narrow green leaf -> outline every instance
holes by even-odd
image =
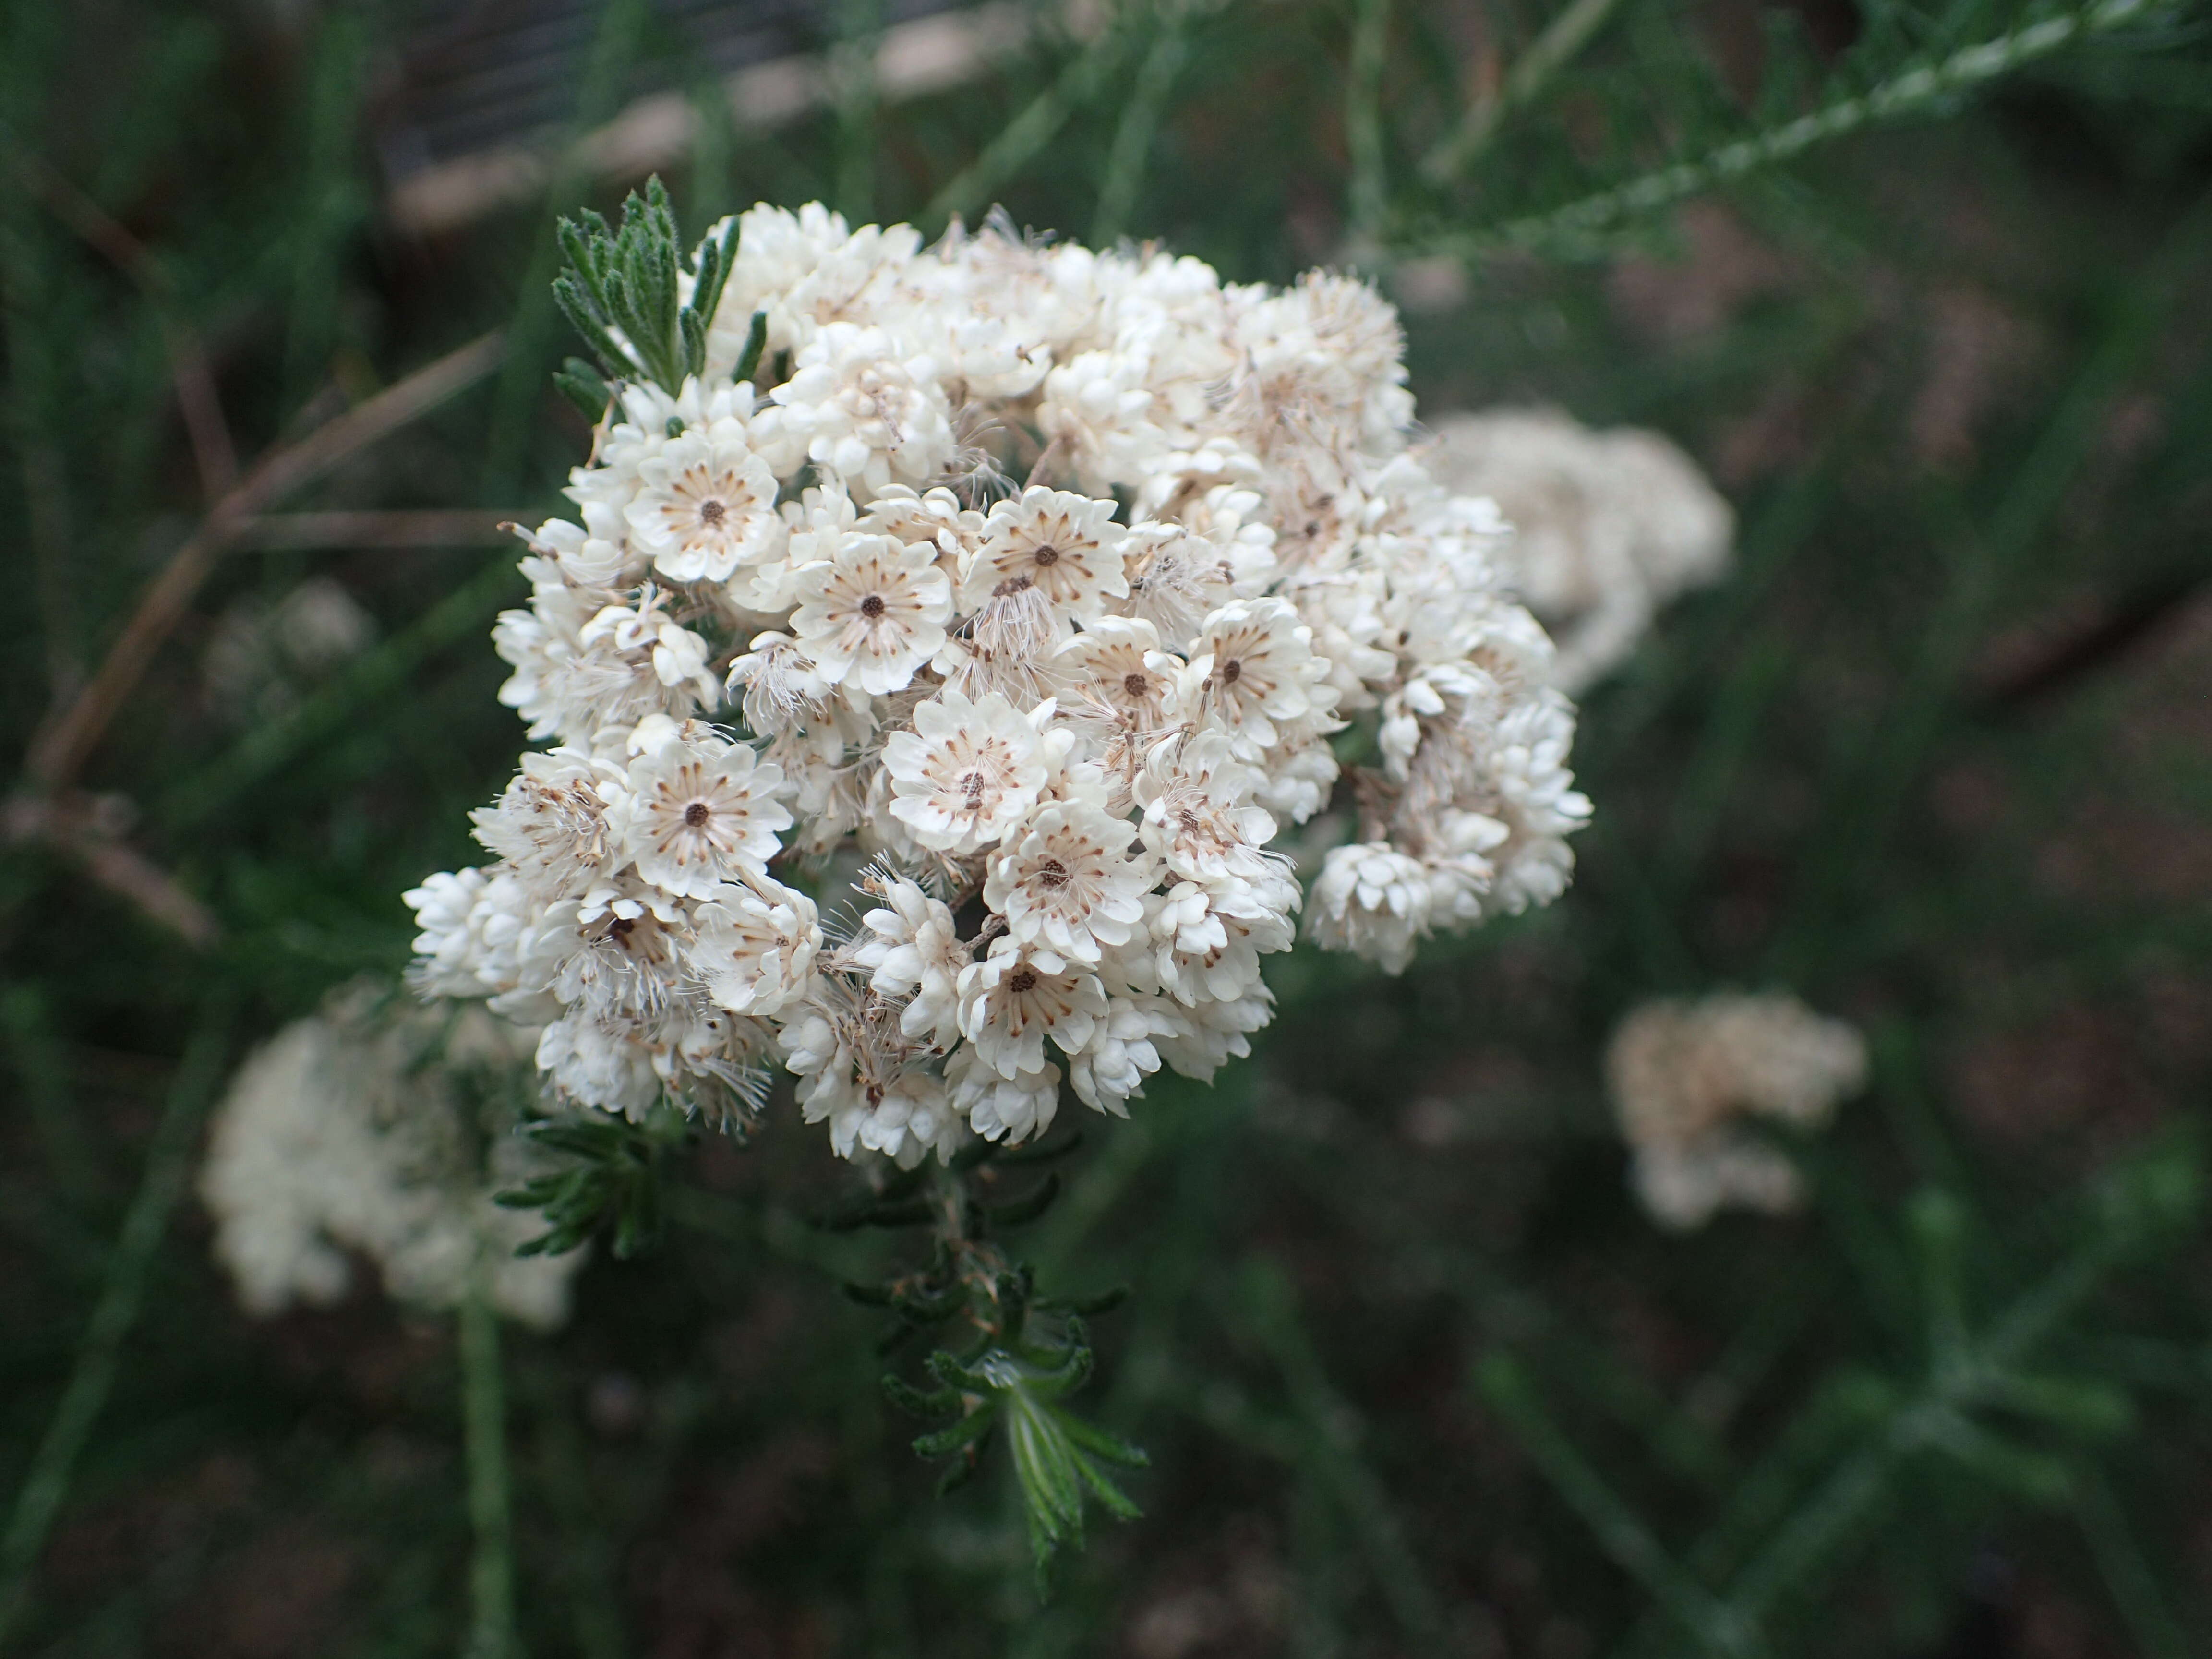
[[[764,311],[757,311],[752,319],[745,344],[732,374],[732,383],[748,383],[755,380],[765,349],[767,337],[767,317]],[[955,1157],[955,1170],[962,1168],[958,1159],[969,1156],[969,1149],[965,1149]],[[976,1143],[980,1147],[989,1148],[993,1143],[983,1141]]]

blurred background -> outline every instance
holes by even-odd
[[[1516,404],[1662,431],[1694,456],[1737,514],[1730,574],[1666,610],[1632,657],[1586,692],[1575,763],[1597,811],[1561,903],[1425,951],[1402,978],[1303,952],[1272,964],[1282,1011],[1255,1057],[1209,1091],[1163,1079],[1132,1124],[1089,1122],[1063,1198],[1014,1248],[1078,1293],[1129,1284],[1082,1406],[1153,1458],[1040,1602],[1002,1466],[941,1502],[878,1386],[882,1316],[839,1295],[902,1247],[808,1225],[853,1180],[787,1108],[746,1148],[705,1139],[672,1169],[671,1224],[655,1251],[584,1268],[567,1324],[505,1346],[521,1652],[587,1658],[860,1654],[2182,1656],[2212,1644],[2212,1264],[2195,1203],[2212,1027],[2212,55],[2198,6],[1711,0],[11,0],[0,28],[1,510],[14,597],[0,697],[14,764],[0,872],[0,1642],[35,1655],[394,1656],[463,1650],[471,1534],[452,1322],[395,1308],[365,1271],[337,1306],[254,1321],[239,1310],[193,1187],[210,1103],[251,1043],[410,950],[402,890],[471,859],[465,814],[504,783],[520,740],[485,633],[525,592],[499,521],[545,517],[588,434],[547,377],[572,345],[550,301],[553,217],[663,175],[690,231],[757,200],[939,228],[989,208],[1086,241],[1154,237],[1244,282],[1356,264],[1401,302],[1422,416]],[[1728,988],[1787,990],[1864,1034],[1869,1079],[1825,1133],[1793,1141],[1803,1202],[1670,1232],[1638,1207],[1603,1076],[1607,1037],[1639,1003]]]

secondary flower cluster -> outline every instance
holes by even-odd
[[[1494,499],[1516,531],[1504,562],[1510,584],[1553,634],[1559,647],[1553,682],[1576,696],[1618,667],[1639,645],[1662,608],[1682,592],[1720,580],[1732,562],[1734,512],[1686,453],[1658,433],[1638,428],[1590,430],[1556,410],[1502,408],[1439,418],[1426,458],[1432,472],[1449,488]]]
[[[544,1231],[538,1217],[495,1205],[492,1194],[540,1171],[550,1159],[514,1134],[498,1097],[535,1036],[477,1008],[426,1010],[392,988],[363,982],[339,989],[319,1013],[289,1024],[246,1059],[216,1113],[199,1188],[217,1223],[214,1246],[250,1313],[270,1316],[296,1303],[326,1305],[343,1296],[350,1276],[347,1252],[362,1252],[377,1262],[390,1295],[420,1309],[459,1306],[479,1273],[493,1305],[506,1316],[545,1329],[567,1318],[569,1282],[587,1254],[516,1255],[516,1249]]]
[[[1565,768],[1573,722],[1542,628],[1501,588],[1493,556],[1509,532],[1492,505],[1438,488],[1410,445],[1413,416],[1395,313],[1363,283],[1317,273],[1286,290],[1226,285],[1196,259],[1035,243],[999,222],[924,249],[915,231],[757,206],[699,256],[722,283],[695,374],[672,390],[637,375],[617,385],[565,519],[530,533],[531,608],[502,617],[495,641],[515,672],[501,694],[543,741],[476,830],[496,861],[416,889],[419,989],[479,998],[544,1031],[537,1060],[571,1102],[637,1115],[665,1096],[724,1119],[753,1108],[779,1060],[842,1153],[866,1147],[910,1164],[968,1133],[1024,1139],[1050,1122],[1063,1087],[1115,1114],[1161,1066],[1206,1079],[1271,1017],[1260,958],[1291,946],[1302,893],[1276,836],[1347,799],[1359,828],[1322,860],[1306,918],[1316,939],[1403,969],[1423,935],[1551,900],[1565,888],[1586,805]]]
[[[1737,1206],[1777,1214],[1798,1207],[1802,1190],[1796,1166],[1780,1150],[1745,1130],[1741,1120],[1761,1116],[1806,1132],[1824,1127],[1839,1102],[1863,1088],[1869,1063],[1864,1038],[1850,1024],[1818,1015],[1788,994],[1723,994],[1690,1001],[1660,1000],[1641,1005],[1622,1021],[1609,1042],[1605,1068],[1622,1130],[1633,1149],[1632,1184],[1650,1212],[1664,1224],[1683,1231],[1701,1225],[1720,1207]]]

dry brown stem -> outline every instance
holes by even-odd
[[[515,511],[434,510],[328,511],[260,515],[241,526],[229,544],[238,550],[312,550],[377,547],[465,547],[505,544],[514,537],[514,521],[527,515]]]
[[[8,838],[15,842],[42,842],[79,861],[95,884],[124,899],[198,949],[207,949],[219,940],[222,929],[213,912],[186,891],[165,871],[124,842],[108,803],[77,792],[52,800],[23,794],[9,803],[3,820]]]
[[[32,744],[26,771],[35,787],[50,794],[67,787],[143,675],[222,554],[267,506],[361,449],[409,423],[488,373],[502,356],[502,341],[495,331],[434,362],[301,439],[267,454],[216,504],[155,578],[93,677],[68,706],[48,721]]]
[[[205,498],[212,503],[234,488],[238,475],[237,453],[220,403],[210,364],[197,333],[175,315],[173,292],[159,262],[130,231],[36,156],[9,143],[5,149],[9,164],[27,189],[79,237],[137,282],[156,313],[170,362],[172,381]]]

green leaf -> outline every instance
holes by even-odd
[[[986,1215],[994,1225],[1006,1227],[1024,1224],[1041,1217],[1060,1194],[1062,1183],[1058,1171],[1052,1171],[1031,1193],[1002,1204],[984,1206]]]
[[[765,311],[757,311],[752,318],[745,344],[732,374],[732,383],[752,382],[757,376],[767,342],[767,316]],[[957,1158],[967,1155],[964,1152],[956,1155],[955,1167],[958,1168]],[[992,1143],[980,1142],[987,1148]]]
[[[912,1443],[915,1453],[930,1460],[950,1455],[981,1438],[993,1425],[997,1413],[986,1407],[972,1412],[948,1428],[917,1437]]]
[[[613,395],[599,369],[580,358],[570,356],[553,376],[555,386],[594,425],[605,416]]]

